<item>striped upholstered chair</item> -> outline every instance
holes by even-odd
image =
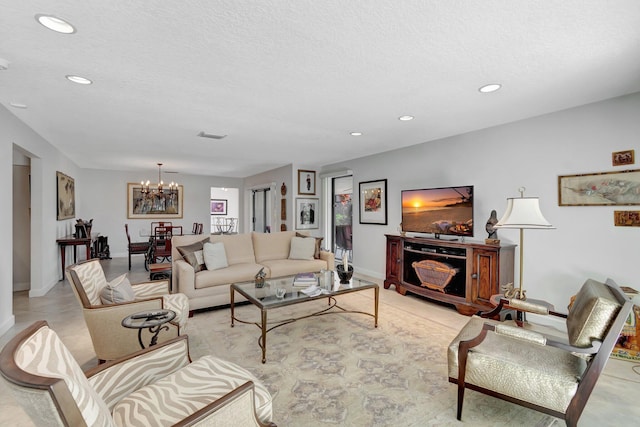
[[[118,303],[104,304],[101,299],[101,291],[108,284],[99,259],[92,259],[66,267],[67,277],[78,300],[82,306],[84,318],[91,337],[96,355],[100,362],[119,358],[140,349],[137,330],[124,328],[120,323],[124,318],[137,312],[150,311],[161,309],[169,309],[176,312],[176,318],[162,329],[158,338],[158,343],[173,338],[184,332],[189,312],[189,301],[187,296],[179,293],[169,294],[169,282],[165,280],[154,281],[131,284],[136,297],[133,301]],[[149,343],[148,338],[144,340]]]
[[[38,321],[18,334],[0,352],[0,371],[16,398],[25,408],[36,426],[150,426],[197,425],[235,427],[256,426],[272,426],[272,399],[267,389],[248,371],[232,363],[208,355],[191,363],[188,351],[188,338],[184,335],[145,350],[141,350],[124,358],[100,365],[86,372],[82,370],[58,336],[45,321]]]

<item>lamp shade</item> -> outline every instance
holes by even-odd
[[[494,227],[499,228],[528,229],[552,229],[554,228],[543,216],[539,206],[539,199],[536,197],[521,197],[519,198],[507,198],[508,204],[505,213]]]

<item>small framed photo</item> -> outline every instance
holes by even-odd
[[[316,175],[315,171],[305,170],[298,170],[298,195],[316,195]]]
[[[614,226],[640,227],[640,211],[619,211],[615,210],[614,213]]]
[[[211,199],[211,215],[227,215],[227,200],[225,199]]]
[[[318,218],[320,214],[319,207],[319,198],[296,198],[296,217],[295,221],[296,225],[296,229],[302,230],[309,229],[319,229],[319,220]]]
[[[629,165],[635,163],[634,154],[634,150],[624,150],[626,151],[612,152],[612,165],[615,166]]]
[[[359,222],[362,224],[374,224],[387,225],[387,179],[380,180],[361,182],[359,184],[359,203],[360,209]]]

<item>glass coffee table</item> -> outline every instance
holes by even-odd
[[[302,319],[336,313],[355,313],[367,315],[374,318],[374,326],[378,328],[378,316],[379,288],[377,284],[360,278],[352,278],[348,284],[341,284],[335,274],[326,275],[321,273],[315,275],[318,277],[317,286],[321,293],[316,295],[308,295],[304,293],[305,287],[293,286],[294,276],[290,276],[265,280],[263,287],[256,287],[255,281],[232,284],[230,290],[231,328],[237,322],[256,325],[261,331],[261,335],[257,342],[262,350],[262,363],[266,363],[266,334],[271,330]],[[281,320],[276,322],[268,323],[267,318],[270,310],[324,298],[328,299],[328,306],[322,310],[298,317]],[[366,290],[371,288],[374,292],[374,308],[373,313],[346,309],[338,305],[336,297],[340,295]],[[261,310],[261,320],[257,322],[245,321],[235,317],[235,292],[243,296],[250,302]]]

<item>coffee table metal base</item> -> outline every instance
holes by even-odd
[[[236,322],[255,325],[261,330],[261,334],[258,340],[258,344],[262,351],[262,364],[266,363],[266,336],[268,332],[277,328],[303,319],[330,314],[348,313],[368,315],[374,318],[374,327],[378,328],[378,316],[379,288],[376,284],[374,288],[374,313],[370,313],[362,311],[346,309],[338,305],[336,300],[333,295],[323,296],[328,299],[328,305],[325,309],[306,315],[298,317],[286,319],[269,324],[267,320],[267,314],[269,309],[265,307],[261,307],[261,322],[256,322],[246,321],[235,317],[235,307],[234,298],[236,290],[232,284],[230,291],[231,327],[234,327]],[[300,301],[297,303],[315,300],[323,297],[316,297]]]

